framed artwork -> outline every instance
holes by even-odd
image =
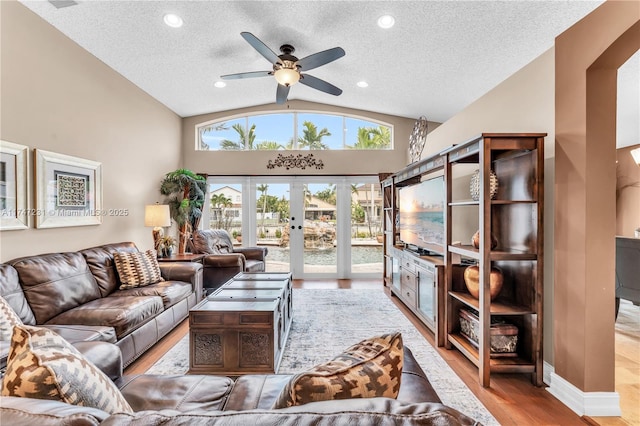
[[[27,208],[27,175],[28,147],[3,140],[0,143],[0,231],[11,230],[26,229],[29,225],[28,220],[29,212]]]
[[[37,228],[68,227],[75,226],[98,225],[102,223],[102,196],[101,163],[93,161],[56,153],[35,149],[35,180],[36,204],[35,215]]]

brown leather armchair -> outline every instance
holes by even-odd
[[[637,305],[640,304],[640,239],[616,236],[616,264],[615,268],[616,284],[616,288],[615,292],[616,300],[615,310],[616,320],[619,312],[620,299],[628,300]]]
[[[206,254],[203,260],[203,286],[208,293],[216,289],[240,272],[265,272],[266,256],[268,252],[267,247],[240,247],[234,248],[231,238],[227,231],[223,229],[196,230],[192,235],[193,253]]]

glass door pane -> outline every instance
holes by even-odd
[[[266,272],[277,272],[290,271],[290,231],[289,227],[290,207],[290,184],[264,181],[256,183],[256,213],[255,230],[257,245],[268,247],[268,254],[266,260]]]
[[[337,189],[335,184],[327,183],[304,183],[303,188],[304,215],[303,232],[303,270],[305,274],[309,273],[314,274],[337,273],[337,249],[336,245],[337,237],[337,216],[336,201]]]
[[[379,183],[351,183],[351,273],[383,273],[383,251],[382,218],[383,208],[381,187]]]
[[[208,227],[211,229],[225,229],[231,235],[234,245],[241,245],[242,239],[242,209],[243,205],[242,188],[242,183],[222,183],[216,182],[209,185],[210,202],[209,207],[209,219]]]

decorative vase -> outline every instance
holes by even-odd
[[[480,231],[478,230],[473,236],[471,240],[471,243],[474,248],[479,248],[480,246]],[[491,234],[490,239],[491,237],[491,250],[495,249],[498,245],[498,241],[495,235]]]
[[[169,257],[172,255],[173,251],[173,247],[163,247],[161,250],[161,257]]]
[[[480,171],[476,170],[474,174],[472,175],[470,183],[470,192],[471,198],[475,201],[479,201],[480,197]],[[497,193],[498,187],[499,182],[496,174],[491,170],[490,173],[490,198],[494,199]]]
[[[478,265],[473,265],[466,268],[464,272],[464,281],[469,292],[474,298],[479,299],[479,281],[480,269]],[[490,274],[490,299],[493,300],[500,292],[502,288],[504,279],[502,271],[496,267],[492,267]]]

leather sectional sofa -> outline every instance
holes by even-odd
[[[316,402],[280,409],[271,409],[291,375],[247,375],[232,379],[228,377],[199,375],[169,376],[148,375],[122,376],[122,365],[116,351],[104,346],[114,346],[101,342],[84,343],[99,346],[91,351],[83,350],[84,354],[114,381],[134,412],[109,414],[97,409],[71,405],[62,402],[19,397],[0,397],[0,417],[3,423],[17,425],[35,424],[42,426],[65,424],[90,425],[223,425],[334,425],[338,426],[349,425],[479,425],[474,420],[454,409],[443,405],[409,349],[404,347],[404,362],[397,399],[385,398],[357,398]]]
[[[161,263],[160,268],[164,281],[142,287],[120,290],[120,283],[113,256],[114,252],[138,252],[136,246],[129,241],[84,249],[77,252],[51,253],[19,258],[0,265],[0,294],[25,324],[43,326],[51,329],[72,343],[98,341],[114,343],[121,350],[123,366],[127,366],[152,346],[188,316],[189,309],[202,299],[202,265],[195,263]],[[0,369],[5,366],[9,348],[9,341],[0,341]]]

